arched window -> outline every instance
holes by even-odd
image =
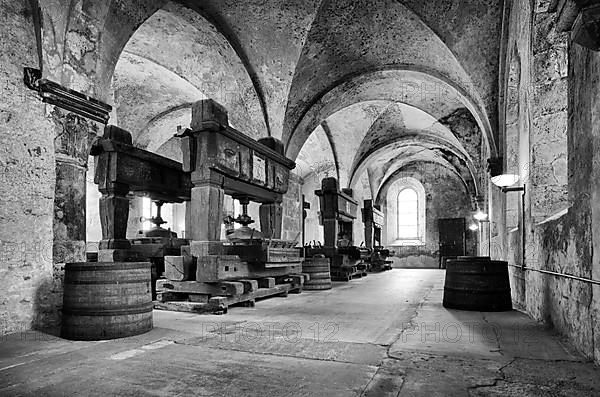
[[[386,236],[385,238],[390,246],[417,246],[426,244],[426,193],[424,187],[421,182],[414,178],[410,177],[403,177],[391,183],[385,194],[386,199]]]
[[[398,194],[397,201],[397,238],[400,240],[420,240],[419,229],[419,201],[417,192],[411,188],[405,188]]]

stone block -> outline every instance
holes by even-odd
[[[534,54],[538,54],[542,52],[547,51],[553,47],[556,46],[566,45],[568,38],[568,33],[560,33],[556,31],[556,14],[552,13],[539,13],[534,16],[534,25],[532,50]]]
[[[559,46],[554,46],[548,50],[535,55],[534,58],[533,74],[535,79],[534,84],[537,85],[542,85],[547,84],[568,76],[568,53],[566,44]]]
[[[535,91],[533,107],[533,117],[536,118],[538,117],[562,112],[566,113],[567,109],[568,87],[568,80],[563,78],[554,81],[548,84],[537,85],[534,87]]]
[[[555,148],[552,152],[557,154],[566,153],[568,116],[566,112],[558,112],[538,117],[533,120],[532,140],[532,144],[535,145],[539,142],[555,141],[560,143],[562,149]]]
[[[168,280],[179,281],[190,281],[195,280],[196,273],[194,257],[190,256],[164,256],[165,276]]]

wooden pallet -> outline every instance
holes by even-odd
[[[233,281],[225,281],[209,283],[205,282],[157,280],[157,299],[154,303],[154,309],[200,313],[226,314],[229,306],[238,304],[248,307],[254,307],[256,300],[274,296],[286,297],[290,293],[302,293],[304,281],[309,277],[302,274],[261,278],[259,279],[244,279]]]

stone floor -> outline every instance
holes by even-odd
[[[155,329],[143,335],[105,342],[74,342],[37,332],[9,335],[0,339],[0,395],[15,396],[328,396],[600,396],[600,370],[577,354],[565,342],[519,312],[487,313],[446,310],[441,306],[444,270],[395,269],[346,283],[336,283],[333,290],[262,300],[253,308],[230,308],[229,313],[223,316],[154,311]]]

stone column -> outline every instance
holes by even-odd
[[[86,261],[86,178],[89,144],[96,135],[98,128],[97,124],[86,119],[60,109],[54,108],[50,115],[55,125],[56,181],[55,189],[53,229],[54,233],[53,246],[53,261],[56,267],[68,262]]]
[[[51,291],[45,292],[56,308],[62,307],[64,268],[65,263],[86,261],[86,178],[89,142],[96,134],[98,127],[95,123],[63,110],[54,107],[49,116],[54,124],[54,142],[56,179],[54,201],[52,259],[53,267],[52,276],[53,282]],[[58,318],[52,323],[52,327],[59,324],[60,319]]]

